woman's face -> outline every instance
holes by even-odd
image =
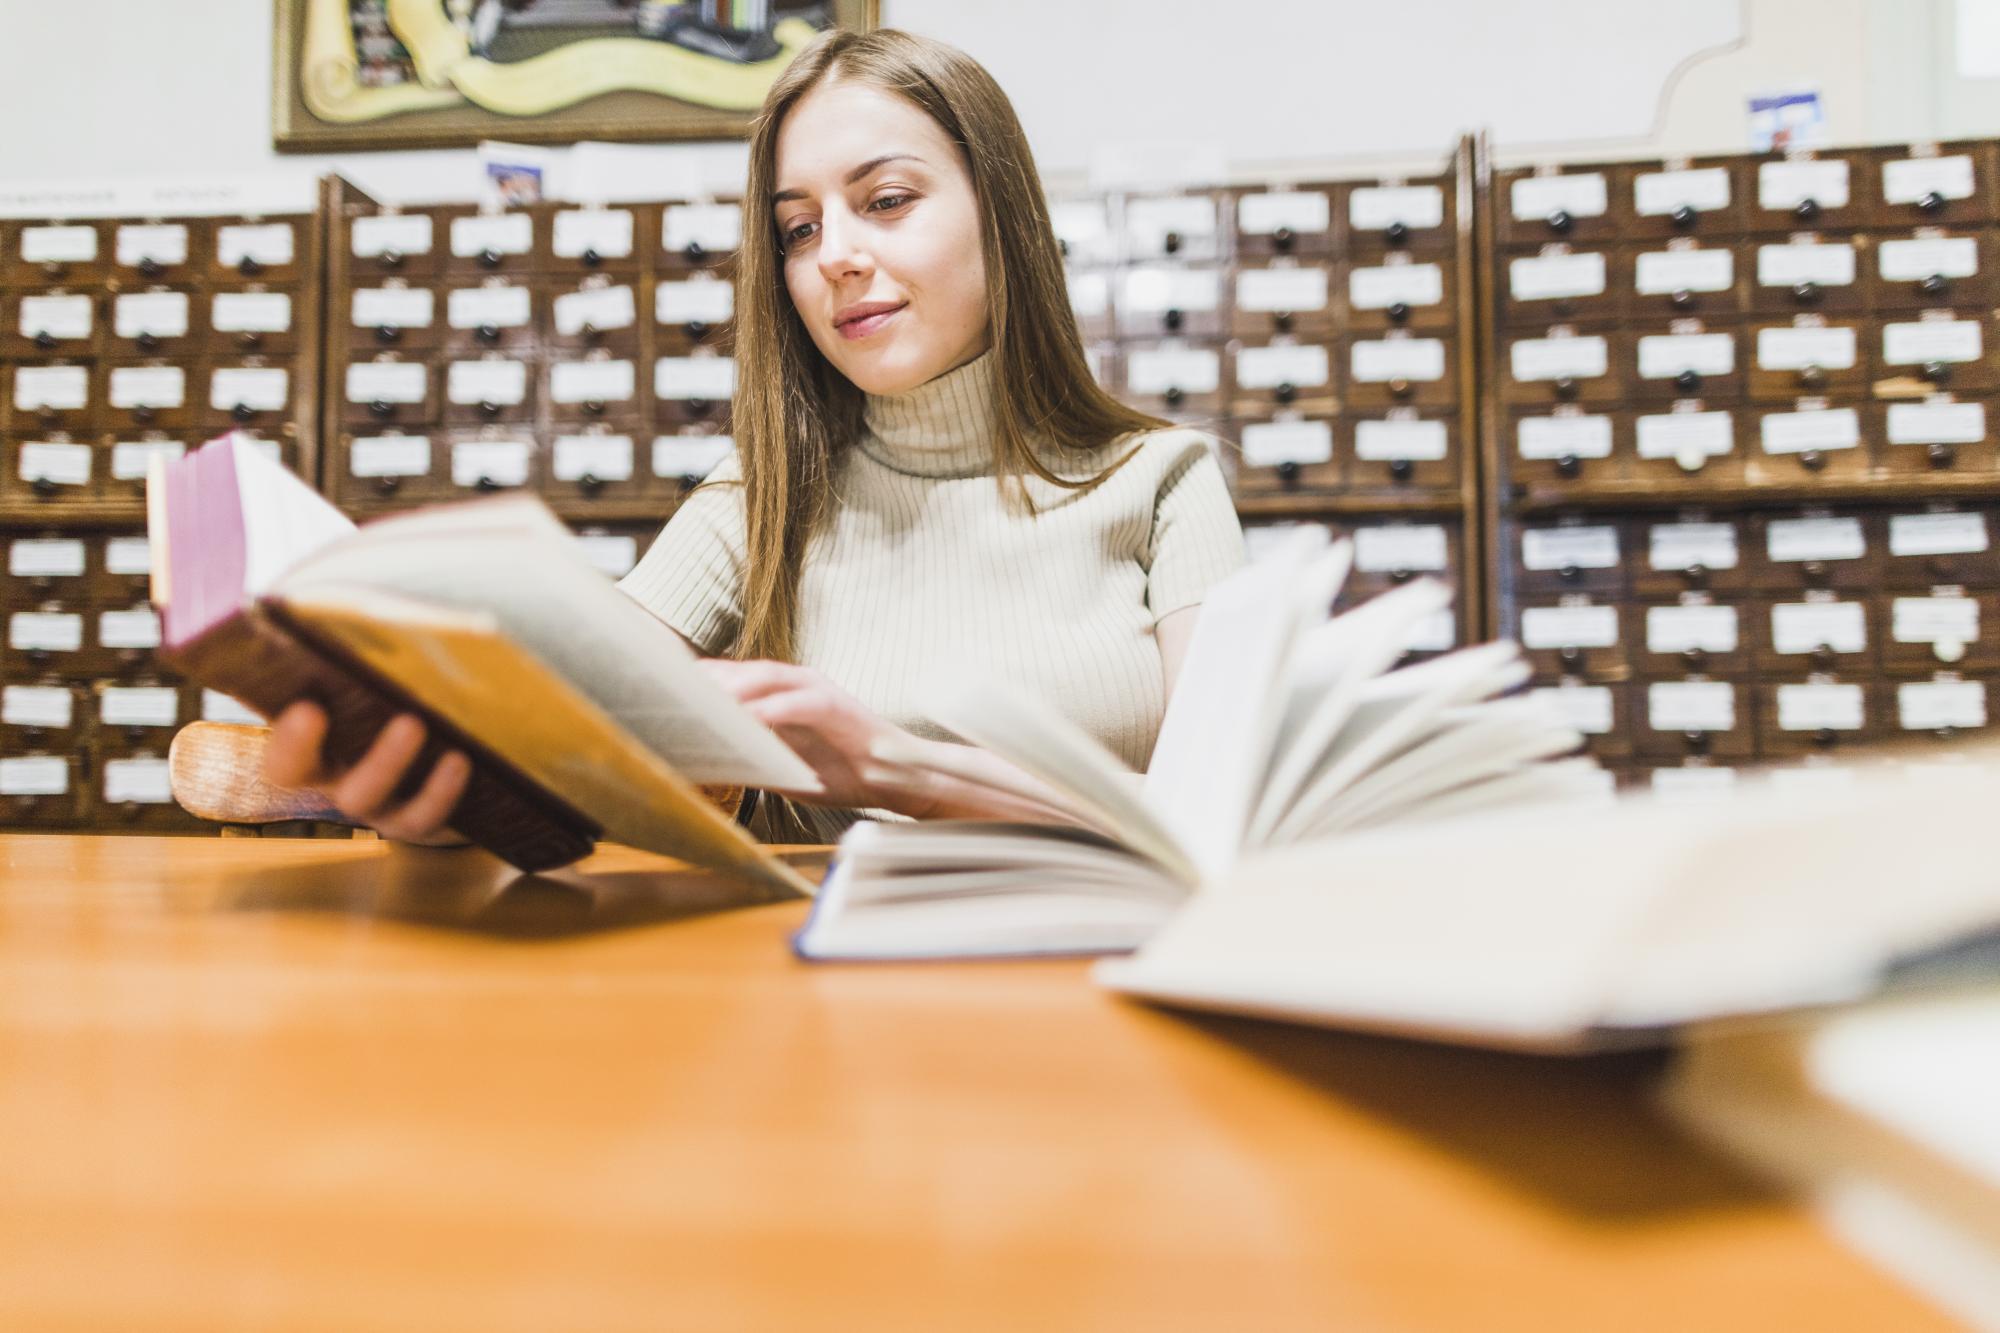
[[[902,393],[977,357],[988,344],[988,313],[977,199],[959,151],[930,117],[900,97],[860,84],[835,80],[819,84],[792,108],[777,136],[774,212],[788,293],[815,344],[832,365],[865,393]]]

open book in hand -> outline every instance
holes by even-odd
[[[1449,591],[1431,580],[1410,583],[1335,618],[1329,612],[1352,561],[1350,544],[1321,545],[1305,535],[1214,587],[1205,602],[1147,772],[1141,778],[1052,707],[991,683],[973,682],[931,709],[939,724],[1011,761],[1028,779],[995,796],[1048,823],[935,822],[856,825],[846,837],[796,947],[805,958],[880,958],[1114,952],[1140,945],[1190,899],[1224,880],[1246,855],[1408,821],[1604,791],[1603,773],[1587,758],[1557,759],[1579,747],[1582,737],[1533,699],[1501,697],[1525,682],[1528,671],[1515,645],[1497,642],[1397,668],[1414,628],[1449,605]],[[923,770],[945,760],[891,747],[876,756],[890,769]]]
[[[434,756],[455,747],[472,759],[472,776],[448,823],[453,829],[524,870],[544,869],[578,860],[600,837],[735,874],[760,894],[792,896],[813,887],[710,802],[697,783],[817,790],[812,769],[699,668],[677,634],[609,583],[547,508],[528,496],[482,499],[387,517],[358,528],[301,480],[242,441],[227,437],[156,469],[148,490],[154,600],[162,617],[162,656],[189,678],[243,700],[269,718],[297,699],[316,699],[330,714],[325,754],[337,766],[355,762],[394,712],[422,715],[431,738],[410,779],[419,783]]]

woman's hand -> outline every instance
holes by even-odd
[[[318,705],[300,700],[288,707],[274,720],[263,763],[265,780],[280,787],[317,789],[348,818],[370,826],[389,839],[428,845],[457,845],[466,841],[444,825],[470,777],[470,763],[462,753],[450,750],[439,759],[415,795],[398,805],[390,800],[427,740],[422,720],[410,714],[399,714],[384,726],[360,761],[341,773],[325,767],[322,750],[328,727],[327,714]]]
[[[872,780],[881,767],[871,756],[871,749],[881,737],[908,734],[876,715],[854,697],[811,668],[773,661],[743,662],[710,658],[700,664],[733,696],[780,737],[814,770],[824,789],[818,792],[782,793],[819,804],[842,807],[877,807],[922,819],[929,813],[929,802],[916,798],[913,793]]]

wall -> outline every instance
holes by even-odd
[[[1273,0],[1250,11],[1193,0],[1095,0],[1087,6],[1044,0],[883,0],[884,21],[947,38],[979,54],[1014,97],[1047,174],[1076,179],[1105,142],[1209,139],[1240,174],[1433,156],[1460,127],[1490,126],[1504,156],[1630,155],[1741,149],[1749,91],[1804,79],[1823,89],[1835,142],[2000,134],[2000,81],[1964,82],[1951,73],[1952,0],[1342,0]],[[106,0],[89,4],[0,1],[0,180],[254,171],[276,166],[343,171],[384,196],[411,200],[471,197],[478,172],[469,152],[280,157],[268,147],[272,0]]]

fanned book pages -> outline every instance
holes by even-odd
[[[148,493],[155,603],[161,608],[164,657],[182,673],[272,716],[298,698],[313,698],[330,713],[326,753],[336,765],[357,760],[389,717],[405,709],[422,715],[431,734],[426,759],[456,747],[474,762],[468,788],[449,818],[450,827],[523,869],[545,869],[579,859],[603,838],[733,873],[759,894],[797,895],[813,887],[706,799],[697,783],[817,790],[810,767],[703,672],[679,636],[603,578],[560,522],[532,497],[482,499],[388,517],[357,528],[302,481],[239,441],[227,437],[157,469]]]
[[[1581,736],[1532,699],[1503,697],[1526,682],[1527,668],[1512,643],[1490,644],[1397,668],[1415,627],[1449,605],[1449,592],[1431,580],[1409,583],[1336,618],[1329,612],[1351,564],[1349,543],[1324,544],[1305,535],[1214,587],[1204,605],[1147,772],[1137,775],[1053,707],[994,683],[973,680],[930,710],[941,726],[1011,761],[1025,776],[993,794],[995,806],[1019,810],[1021,823],[960,821],[858,825],[846,836],[796,947],[804,957],[857,959],[1116,952],[1139,946],[1185,905],[1224,883],[1244,856],[1292,845],[1328,846],[1374,829],[1523,802],[1583,800],[1607,791],[1606,776],[1588,759],[1568,758]],[[978,782],[974,770],[939,768],[950,759],[889,743],[875,754],[884,772],[910,781],[930,772]]]

